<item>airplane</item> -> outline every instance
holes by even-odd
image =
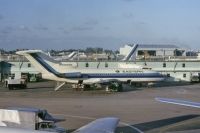
[[[199,102],[195,102],[182,100],[175,99],[165,98],[155,98],[155,100],[161,102],[174,104],[179,105],[188,106],[189,107],[200,108],[200,103]]]
[[[61,87],[66,83],[76,84],[77,88],[81,87],[85,85],[100,84],[112,83],[113,82],[117,84],[117,86],[120,86],[120,83],[132,83],[130,82],[137,83],[142,83],[144,82],[149,83],[163,81],[166,77],[158,72],[157,72],[140,68],[119,68],[121,67],[113,68],[109,68],[105,67],[104,69],[96,68],[90,68],[88,67],[84,68],[80,68],[72,66],[67,65],[55,60],[42,51],[40,50],[28,50],[24,51],[20,51],[16,52],[16,54],[24,56],[31,62],[38,71],[42,73],[43,80],[44,79],[46,79],[55,81],[59,82],[59,83],[55,89],[56,92]]]
[[[82,60],[87,58],[87,55],[86,57],[85,53],[77,51],[74,51],[72,52],[68,55],[59,56],[57,57],[53,57],[54,59],[58,61],[68,60],[79,59],[77,60],[81,59],[82,59]],[[49,56],[52,56],[50,54],[49,52]]]
[[[73,132],[71,133],[114,133],[115,130],[119,122],[119,119],[114,117],[108,117],[106,118],[101,118],[96,120],[92,122],[87,125],[84,126]],[[12,128],[4,127],[0,127],[0,133],[57,133],[55,132],[42,131],[32,130],[17,128]]]

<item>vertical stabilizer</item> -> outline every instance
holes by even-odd
[[[47,75],[48,79],[47,77],[48,80],[50,76],[51,77],[56,75],[59,73],[51,66],[59,64],[60,62],[54,60],[43,52],[44,51],[38,50],[27,50],[25,51],[19,51],[15,53],[21,55],[22,55],[26,57],[30,62],[38,71],[42,73],[44,79]]]

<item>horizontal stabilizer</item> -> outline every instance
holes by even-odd
[[[115,130],[118,124],[119,120],[118,118],[100,118],[102,119],[98,119],[92,122],[85,126],[84,126],[77,130],[72,133],[114,133]]]
[[[29,54],[34,53],[43,53],[43,51],[41,50],[25,50],[23,51],[17,51],[16,54],[21,55]]]
[[[194,102],[182,100],[173,99],[165,98],[156,98],[154,99],[160,102],[168,103],[180,105],[192,107],[196,108],[200,108],[200,103],[198,102]]]

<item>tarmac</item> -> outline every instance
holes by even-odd
[[[124,86],[127,88],[125,92],[105,92],[104,90],[92,91],[76,91],[67,85],[55,92],[54,89],[55,83],[51,81],[44,81],[46,82],[29,83],[27,89],[9,90],[1,85],[0,90],[0,108],[15,107],[33,107],[47,109],[52,114],[57,117],[66,119],[66,121],[59,124],[59,126],[66,128],[69,132],[73,131],[90,122],[98,118],[107,117],[116,117],[120,118],[120,123],[115,133],[163,133],[167,132],[184,133],[193,133],[200,132],[200,109],[164,103],[161,103],[155,100],[156,97],[171,98],[182,99],[196,102],[200,102],[200,84],[174,85],[169,84],[161,87],[157,86],[136,88],[134,87]]]

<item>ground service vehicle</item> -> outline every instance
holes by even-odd
[[[54,132],[61,133],[66,133],[66,130],[63,128],[57,126],[56,123],[62,121],[64,121],[64,119],[58,119],[53,117],[45,110],[38,109],[32,108],[11,108],[9,109],[0,109],[0,126],[4,126],[10,128],[15,128],[26,129],[42,131]]]
[[[27,87],[27,83],[25,79],[14,79],[8,78],[10,79],[6,79],[5,81],[5,85],[8,89],[9,87],[9,91],[10,90],[17,88],[25,89]]]

